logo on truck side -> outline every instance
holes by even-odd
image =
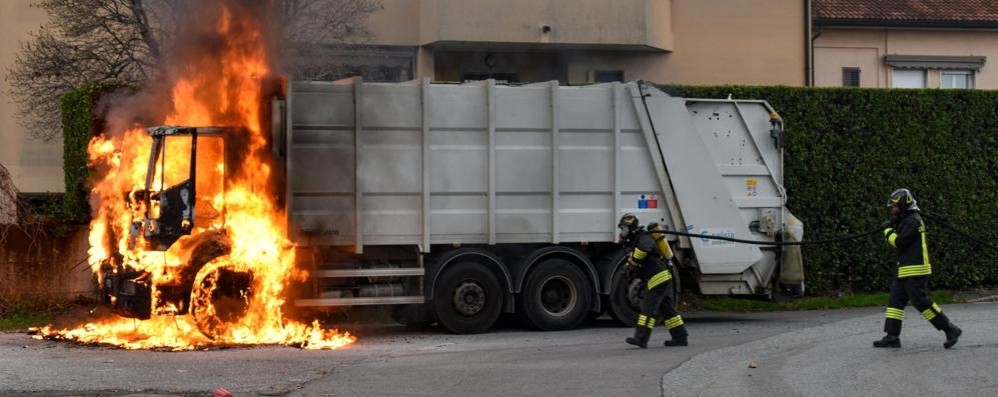
[[[723,228],[706,229],[701,229],[699,234],[702,236],[714,236],[730,238],[736,238],[736,233],[734,229],[728,228]],[[722,240],[712,239],[701,237],[699,239],[701,247],[706,248],[721,246],[733,245],[734,242]]]

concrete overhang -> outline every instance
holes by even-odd
[[[443,49],[461,49],[472,46],[477,48],[490,47],[515,50],[528,49],[582,49],[586,50],[601,49],[629,51],[673,51],[674,45],[671,18],[672,0],[617,0],[610,2],[602,0],[424,0],[421,5],[419,45]]]
[[[578,50],[591,51],[616,51],[639,52],[671,52],[668,50],[647,45],[631,44],[601,44],[579,43],[533,43],[499,42],[451,41],[438,41],[424,45],[436,51],[479,51],[484,50],[488,51],[531,52],[574,51]]]

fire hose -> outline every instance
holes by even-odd
[[[882,232],[882,228],[878,227],[867,231],[848,235],[836,238],[802,241],[765,241],[741,239],[729,237],[700,234],[668,230],[661,229],[654,231],[642,231],[642,233],[657,233],[706,239],[719,240],[749,244],[769,246],[790,246],[815,245],[844,242],[875,234]],[[998,247],[985,241],[974,237],[962,231],[951,225],[942,217],[921,212],[926,218],[933,221],[942,226],[946,229],[980,245],[990,248],[998,252]]]
[[[800,241],[766,241],[741,239],[729,237],[709,235],[667,230],[662,229],[654,231],[642,231],[642,233],[657,233],[673,235],[735,242],[749,244],[771,246],[815,245],[842,242],[852,240],[881,232],[883,229],[878,228],[863,232],[852,234],[837,238],[816,240]]]
[[[998,252],[998,247],[990,243],[970,235],[969,234],[958,229],[950,224],[943,217],[923,212],[919,212],[928,219],[942,226],[949,231],[959,235],[962,237],[985,247],[990,248],[996,252]]]

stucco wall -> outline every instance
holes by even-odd
[[[998,61],[998,31],[980,30],[930,30],[855,28],[823,28],[819,37],[815,42],[815,83],[820,86],[842,86],[841,68],[846,67],[861,67],[861,86],[889,88],[891,68],[885,63],[884,56],[889,54],[910,55],[987,56],[987,61],[975,76],[975,89],[998,89],[998,67],[991,64]],[[939,87],[940,70],[929,70],[927,84],[930,89]]]
[[[799,86],[805,84],[804,61],[805,29],[804,2],[793,0],[674,0],[672,14],[675,48],[674,52],[659,57],[658,63],[636,68],[640,77],[662,82],[690,84],[745,84],[760,85],[779,84]]]
[[[43,11],[30,6],[31,0],[6,0],[0,2],[0,44],[0,163],[7,167],[15,184],[21,192],[60,192],[64,190],[62,170],[62,152],[61,137],[52,142],[46,142],[30,139],[23,128],[18,124],[15,115],[17,109],[7,94],[8,89],[7,74],[15,59],[21,42],[29,39],[29,32],[36,30],[47,20],[47,16]]]
[[[421,57],[417,74],[447,81],[460,80],[463,73],[480,73],[486,52],[498,53],[501,59],[516,60],[508,67],[494,67],[495,73],[518,72],[522,81],[534,81],[538,78],[574,83],[588,82],[593,70],[623,70],[627,80],[644,79],[667,83],[702,84],[804,84],[804,2],[792,0],[706,0],[628,1],[614,5],[615,13],[606,16],[606,1],[573,1],[570,7],[560,0],[532,1],[530,8],[515,1],[480,0],[468,1],[444,0],[385,0],[385,10],[372,16],[369,26],[377,44],[414,45],[416,36],[432,56],[433,62]],[[544,40],[539,30],[540,23],[525,22],[546,20],[553,15],[559,16],[558,24],[552,23],[552,33],[563,32]],[[633,18],[637,12],[646,22],[623,23],[624,17]],[[654,44],[642,51],[632,45],[641,41]],[[513,14],[498,16],[500,8]],[[620,29],[612,35],[601,29]],[[425,67],[434,67],[434,73],[426,73]],[[578,15],[572,19],[563,19],[563,15]],[[417,14],[416,2],[422,6]],[[667,47],[670,51],[654,50]],[[640,4],[644,9],[634,10]]]
[[[373,34],[372,44],[395,45],[424,45],[439,42],[472,42],[651,46],[665,51],[671,42],[668,12],[671,0],[616,0],[612,2],[599,0],[381,0],[383,10],[375,13],[368,19],[368,28]],[[545,24],[552,29],[546,33],[541,30]],[[650,15],[664,15],[664,18],[649,18]]]

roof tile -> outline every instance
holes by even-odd
[[[998,22],[998,1],[992,0],[813,0],[814,16],[816,20],[890,21],[921,22]]]

